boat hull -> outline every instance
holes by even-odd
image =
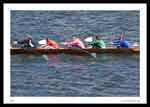
[[[116,53],[123,54],[139,54],[140,52],[139,48],[129,48],[131,49],[123,48],[104,48],[106,49],[95,48],[79,49],[69,48],[53,49],[49,49],[33,48],[26,48],[28,49],[22,48],[12,48],[11,51],[11,55],[18,54],[63,54],[61,53],[66,54],[70,54],[85,55],[91,53],[96,53],[98,54],[103,53],[107,53],[118,54]]]

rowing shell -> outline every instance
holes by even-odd
[[[121,54],[125,53],[134,54],[139,54],[140,52],[140,51],[139,47],[135,47],[137,48],[102,48],[104,49],[100,48],[88,48],[84,49],[68,48],[53,49],[49,49],[35,48],[11,48],[11,55],[20,54],[63,54],[61,53],[68,54],[73,54],[80,55],[84,54],[83,55],[87,54],[87,52],[92,53],[98,53],[96,54],[104,53],[108,53],[117,54],[117,53]]]

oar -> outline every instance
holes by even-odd
[[[91,53],[85,50],[83,49],[85,48],[77,48],[84,52],[95,58],[96,58],[96,53]],[[68,45],[64,42],[59,43],[62,45]]]
[[[116,40],[116,36],[113,34],[110,40],[110,42],[108,42],[108,46],[111,47],[115,47],[113,46],[117,47],[115,46],[113,41]],[[124,39],[124,33],[122,32],[120,36],[122,36]]]
[[[13,40],[11,43],[11,47],[15,47],[18,43],[18,40]]]
[[[88,43],[93,41],[93,37],[88,37],[83,40]],[[88,53],[93,57],[96,58],[96,53],[90,53],[89,52],[82,49],[84,51],[87,53]]]
[[[92,42],[93,41],[93,37],[88,37],[83,40],[86,42]]]
[[[90,55],[94,58],[96,58],[96,53],[91,53],[81,48],[78,48],[81,50],[86,53]]]
[[[43,40],[38,41],[39,44],[41,45],[45,45],[46,44],[46,40],[45,39]]]
[[[138,43],[136,42],[135,41],[132,45],[133,48],[139,48],[140,47]]]
[[[87,51],[82,49],[83,48],[79,48],[79,49],[88,54],[95,58],[96,58],[96,53],[91,53]],[[92,42],[93,41],[93,37],[87,37],[87,38],[83,40],[86,42]],[[66,44],[61,43],[64,45]],[[61,35],[60,33],[59,35]]]
[[[46,44],[46,40],[45,39],[43,40],[38,41],[39,44],[41,45],[45,45]],[[44,54],[44,55],[41,56],[47,61],[49,60],[48,56]]]

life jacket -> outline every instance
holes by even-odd
[[[59,45],[54,41],[50,39],[48,39],[47,44],[48,45],[54,48],[59,48]]]

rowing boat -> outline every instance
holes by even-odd
[[[126,55],[126,53],[133,54],[138,54],[140,53],[140,49],[138,48],[102,48],[104,49],[100,48],[88,48],[84,49],[68,48],[53,49],[49,49],[35,48],[11,48],[11,55],[18,54],[62,54],[60,53],[69,54],[76,54],[78,55],[83,54],[87,54],[87,52],[92,53],[98,53],[96,54],[105,53],[110,53],[114,54],[118,53],[121,54],[125,53]]]
[[[11,48],[11,55],[20,54],[62,54],[60,53],[67,54],[71,54],[82,55],[86,55],[88,51],[88,53],[96,53],[98,54],[103,53],[107,53],[118,54],[116,53],[122,54],[126,53],[131,54],[139,54],[140,52],[140,51],[139,47],[134,47],[136,48],[102,48],[104,49],[100,48],[88,48],[84,49],[72,48],[66,48],[54,49],[50,49],[34,48]]]

